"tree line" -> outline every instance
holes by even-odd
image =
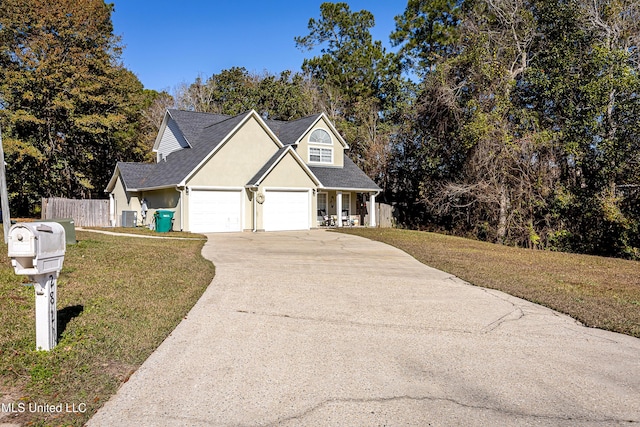
[[[321,111],[327,114],[350,144],[350,157],[383,188],[382,199],[395,206],[399,226],[441,231],[511,245],[640,259],[640,77],[640,6],[633,0],[410,0],[395,18],[395,29],[389,36],[395,52],[388,52],[379,40],[373,40],[374,16],[366,10],[352,11],[347,3],[322,3],[318,17],[310,18],[307,32],[292,41],[299,50],[320,52],[306,59],[299,70],[257,74],[237,66],[180,86],[172,93],[149,91],[118,60],[122,48],[109,19],[114,8],[99,0],[21,0],[4,0],[0,5],[0,113],[12,204],[22,212],[33,212],[41,196],[100,197],[116,161],[153,161],[150,150],[166,107],[235,115],[253,108],[265,118],[291,120]]]
[[[479,0],[430,2],[410,1],[404,13],[396,18],[397,27],[391,38],[400,48],[399,59],[421,77],[415,102],[402,131],[395,137],[392,167],[395,183],[388,190],[403,199],[420,201],[427,207],[423,211],[407,205],[405,222],[417,226],[427,223],[455,233],[470,234],[483,239],[522,246],[636,258],[640,258],[640,130],[639,126],[640,4],[629,0],[565,0],[561,1]]]

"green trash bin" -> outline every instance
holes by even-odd
[[[172,225],[174,212],[167,210],[159,210],[154,213],[155,224],[155,228],[156,232],[168,232],[172,229]]]

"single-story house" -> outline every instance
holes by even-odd
[[[122,225],[123,211],[137,213],[138,223],[146,213],[146,224],[152,223],[154,211],[162,209],[173,211],[173,229],[200,233],[241,231],[304,230],[332,223],[338,226],[361,223],[367,205],[374,202],[381,189],[346,156],[348,145],[325,114],[318,114],[293,121],[279,121],[264,119],[253,110],[236,116],[194,112],[171,109],[166,112],[153,148],[157,163],[118,162],[106,190],[111,198],[111,224]],[[376,225],[372,210],[368,210],[368,225]]]

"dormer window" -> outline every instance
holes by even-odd
[[[327,149],[323,148],[309,147],[309,161],[319,163],[333,163],[333,150],[329,148]]]
[[[333,148],[309,147],[309,148],[309,162],[316,163],[333,163]],[[309,135],[309,144],[328,145],[332,145],[332,140],[330,135],[325,129],[316,129]]]
[[[309,137],[309,143],[326,144],[332,144],[332,140],[330,134],[326,131],[323,129],[317,129],[313,131]]]

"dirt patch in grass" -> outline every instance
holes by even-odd
[[[5,414],[0,421],[32,425],[83,425],[168,335],[187,314],[213,278],[214,266],[200,256],[204,240],[142,239],[77,231],[78,244],[68,246],[62,272],[58,281],[58,329],[60,337],[56,348],[50,352],[35,352],[34,288],[24,286],[26,279],[13,273],[3,245],[0,252],[0,310],[0,396],[12,396],[14,404],[65,405],[62,413],[28,412]],[[85,412],[68,412],[66,404],[69,409],[81,409]]]
[[[548,307],[571,316],[587,326],[618,332],[640,338],[640,262],[592,256],[516,248],[433,233],[392,229],[342,229],[341,232],[357,235],[386,243],[401,249],[423,263],[455,275],[472,284],[501,291]]]

